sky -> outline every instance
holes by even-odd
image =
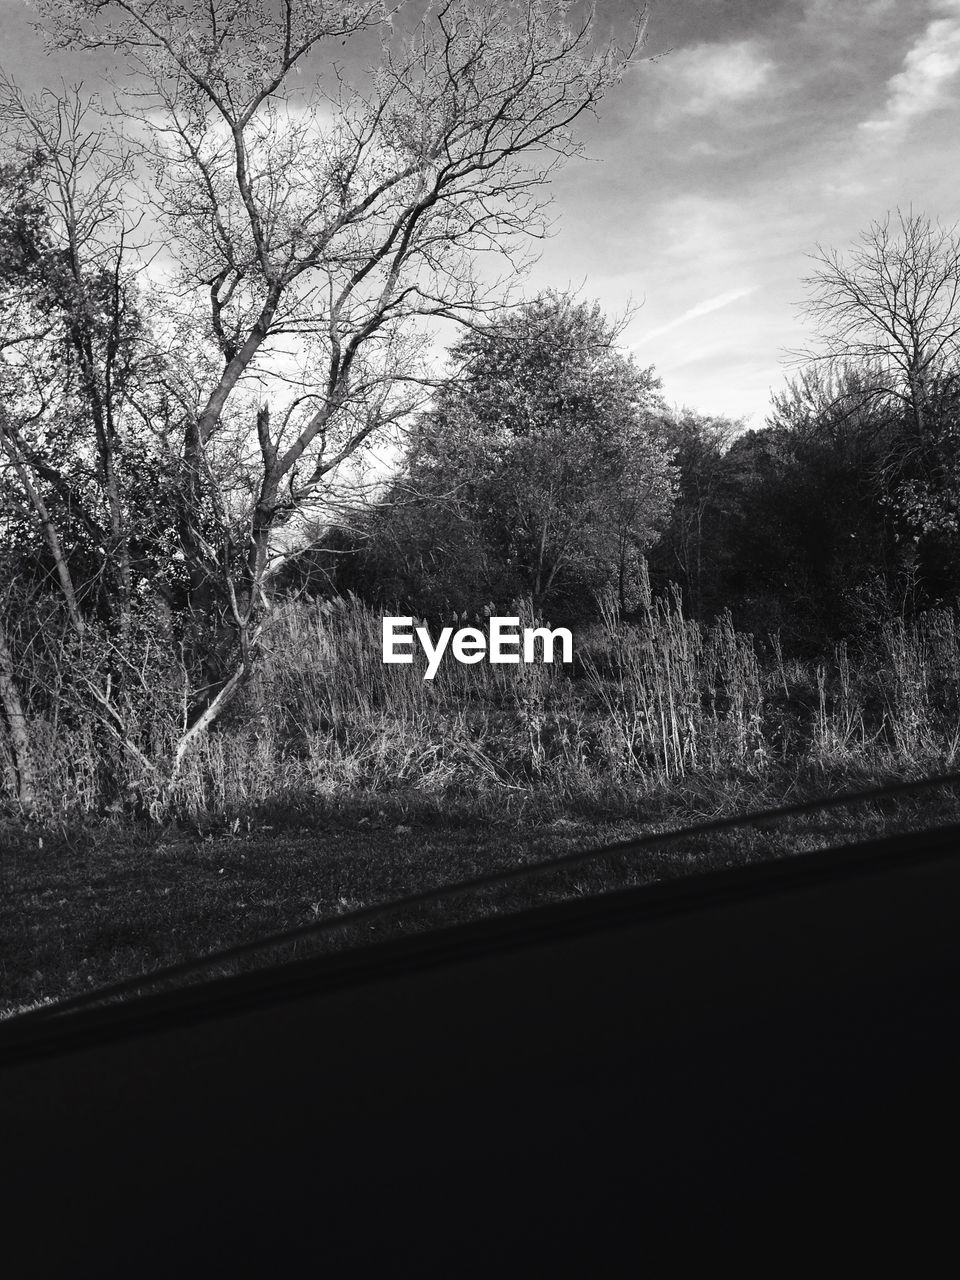
[[[656,367],[668,402],[762,426],[771,395],[791,372],[789,352],[807,344],[809,332],[800,310],[815,245],[842,248],[890,210],[911,208],[952,226],[960,216],[960,0],[655,0],[642,58],[582,130],[588,157],[570,162],[553,180],[555,229],[525,290],[572,287],[614,316],[638,306],[621,340],[642,364]],[[0,0],[0,65],[30,89],[60,76],[91,78],[90,63],[45,55],[26,0]],[[623,0],[597,0],[601,23],[622,29],[631,7]]]
[[[606,102],[587,142],[593,162],[574,162],[554,184],[560,227],[536,271],[535,282],[580,285],[614,314],[632,301],[641,304],[624,337],[640,361],[656,365],[668,401],[762,425],[771,394],[794,369],[787,353],[809,343],[809,327],[799,313],[816,243],[843,249],[874,221],[901,206],[953,225],[960,217],[960,0],[661,0],[654,4],[644,61]]]

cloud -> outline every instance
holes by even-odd
[[[960,70],[960,0],[940,0],[932,5],[933,11],[945,15],[931,20],[904,57],[902,69],[888,80],[888,97],[881,115],[863,122],[861,127],[869,132],[884,134],[907,127],[913,120],[934,110],[945,101],[947,86]]]
[[[761,53],[755,40],[745,40],[740,42],[701,44],[666,55],[657,66],[666,73],[666,82],[659,115],[660,120],[684,115],[701,116],[712,114],[726,105],[735,105],[755,97],[768,83],[774,64]]]
[[[756,285],[729,290],[694,305],[673,320],[648,332],[631,345],[634,349],[689,322],[724,308],[756,291]]]

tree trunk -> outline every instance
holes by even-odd
[[[36,785],[28,725],[16,684],[12,654],[7,643],[5,631],[0,623],[0,700],[9,735],[17,781],[18,799],[22,807],[30,813],[34,810],[36,803]]]

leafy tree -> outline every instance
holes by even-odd
[[[138,588],[148,581],[156,585],[161,565],[148,549],[143,506],[135,497],[137,489],[156,495],[160,456],[140,417],[149,384],[160,368],[144,319],[139,295],[121,247],[100,242],[104,194],[120,179],[116,168],[101,174],[100,196],[89,205],[73,186],[77,171],[103,142],[103,134],[89,130],[83,105],[74,97],[64,117],[65,102],[7,103],[9,114],[17,114],[32,149],[24,162],[5,166],[0,175],[0,306],[5,332],[0,362],[0,456],[8,499],[5,537],[18,540],[22,570],[37,578],[56,575],[75,628],[80,634],[92,615],[114,630],[122,649]]]
[[[71,684],[95,708],[102,727],[112,738],[129,742],[118,699],[132,674],[144,703],[157,696],[146,680],[134,615],[162,594],[170,574],[166,548],[151,525],[150,512],[164,501],[163,455],[141,415],[160,367],[120,239],[117,245],[101,234],[110,220],[122,167],[98,149],[104,135],[92,129],[77,96],[26,103],[14,95],[6,99],[6,123],[21,134],[19,153],[0,170],[0,309],[5,331],[0,350],[0,492],[3,498],[0,538],[7,657],[14,668],[23,656],[21,633],[29,634],[32,653],[61,651],[63,622],[72,634],[74,658],[81,647],[86,659],[69,663]],[[22,758],[28,750],[27,718],[7,711],[10,738]],[[100,166],[100,183],[89,193],[77,186],[79,171],[97,153]],[[63,618],[48,608],[51,586],[59,591]],[[29,611],[32,625],[19,628],[14,617]],[[21,783],[31,770],[25,762],[17,767]],[[33,691],[43,705],[45,681]]]
[[[812,656],[838,639],[863,636],[885,615],[900,606],[906,562],[898,535],[898,517],[884,497],[884,460],[892,425],[876,401],[862,394],[862,374],[849,368],[838,378],[812,368],[793,380],[773,401],[766,429],[741,434],[724,450],[693,461],[707,470],[711,488],[705,523],[703,575],[709,585],[708,612],[729,606],[737,625],[762,636],[779,630],[787,650]]]
[[[433,409],[420,417],[402,481],[392,489],[393,511],[379,516],[378,561],[402,566],[401,575],[413,596],[434,609],[442,599],[458,609],[527,594],[536,603],[575,612],[589,610],[596,592],[612,585],[629,608],[639,559],[655,540],[670,510],[673,474],[660,422],[659,381],[616,348],[617,327],[604,318],[598,305],[580,304],[567,295],[549,293],[493,323],[474,327],[452,351],[453,372],[437,392]]]

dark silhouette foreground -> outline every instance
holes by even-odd
[[[125,1005],[11,1022],[0,1028],[0,1122],[4,1137],[2,1202],[16,1224],[41,1211],[43,1231],[17,1233],[18,1275],[108,1275],[290,1273],[294,1263],[332,1274],[463,1273],[476,1258],[487,1275],[574,1266],[580,1274],[609,1274],[621,1254],[634,1272],[659,1253],[763,1247],[772,1270],[807,1247],[833,1252],[837,1238],[858,1252],[899,1241],[924,1250],[947,1232],[955,1205],[960,992],[960,828],[955,827],[559,905],[138,999]]]

